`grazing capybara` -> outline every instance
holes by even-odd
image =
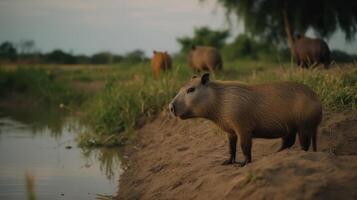
[[[264,138],[268,139],[277,138],[282,138],[282,143],[280,151],[290,147],[295,143],[296,135],[298,133],[302,150],[308,151],[311,140],[312,142],[313,151],[316,151],[316,138],[317,130],[322,118],[322,106],[316,94],[309,88],[302,84],[294,82],[281,82],[269,84],[252,85],[248,85],[233,81],[210,81],[208,72],[201,77],[194,77],[181,88],[169,105],[169,109],[172,114],[182,119],[195,118],[204,118],[210,120],[227,133],[229,141],[230,158],[221,164],[231,164],[236,163],[236,145],[238,135],[240,145],[245,158],[243,162],[238,162],[242,167],[251,161],[251,154],[252,138]]]
[[[154,78],[158,78],[161,70],[166,71],[170,69],[171,69],[172,65],[172,61],[170,56],[166,51],[164,52],[159,52],[154,50],[153,52],[153,56],[151,62],[153,73]]]
[[[294,56],[296,60],[298,65],[303,67],[304,68],[308,68],[310,65],[323,64],[325,69],[327,69],[331,61],[330,58],[330,50],[326,42],[321,39],[316,39],[305,37],[306,36],[297,35],[294,40],[294,44],[295,54]]]
[[[219,52],[216,48],[207,46],[192,46],[191,50],[188,55],[187,60],[189,66],[196,72],[204,71],[208,71],[213,74],[215,70],[220,70],[223,68],[223,64],[221,56]]]

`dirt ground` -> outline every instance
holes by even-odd
[[[253,148],[252,152],[253,162],[244,167],[236,165],[221,166],[222,161],[228,157],[228,145],[225,135],[211,122],[204,120],[187,120],[171,119],[164,113],[152,122],[144,126],[138,133],[138,139],[126,149],[125,153],[128,158],[126,162],[127,169],[120,179],[118,195],[118,199],[325,199],[357,199],[357,113],[352,111],[339,113],[325,113],[318,135],[318,152],[301,152],[298,138],[293,148],[277,153],[281,143],[280,139],[271,140],[257,139],[253,140]],[[237,158],[242,159],[242,152],[238,147]]]

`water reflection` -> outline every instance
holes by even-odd
[[[75,139],[76,134],[80,131],[84,129],[75,118],[67,116],[67,113],[57,109],[39,110],[39,112],[19,110],[11,111],[4,109],[0,109],[0,199],[26,199],[27,188],[26,181],[33,179],[35,194],[38,199],[111,199],[117,190],[117,181],[120,174],[120,149],[114,148],[105,148],[92,150],[78,148]],[[25,175],[28,171],[31,175],[31,179]]]
[[[82,153],[86,158],[88,162],[87,165],[88,166],[92,165],[94,162],[98,162],[98,160],[100,165],[100,169],[104,174],[108,180],[114,181],[115,174],[120,173],[121,173],[121,169],[116,168],[121,164],[122,155],[120,149],[116,148],[101,148],[99,149],[94,150],[88,149],[82,149]],[[95,160],[91,160],[91,158],[95,158]]]
[[[59,137],[63,131],[64,125],[67,120],[66,116],[70,115],[66,110],[51,106],[48,107],[30,107],[26,108],[10,107],[0,107],[0,117],[4,118],[5,117],[10,117],[12,120],[28,125],[28,126],[33,134],[43,134],[41,133],[49,134],[53,137]]]

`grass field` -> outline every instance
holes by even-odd
[[[89,147],[102,146],[112,146],[121,145],[131,138],[135,137],[134,130],[144,124],[146,120],[150,119],[167,107],[168,103],[185,81],[189,80],[194,73],[181,62],[174,62],[174,68],[169,72],[161,75],[159,80],[152,79],[150,63],[142,63],[134,65],[88,66],[75,65],[71,66],[48,66],[4,68],[0,71],[0,89],[3,99],[13,93],[20,94],[20,98],[29,97],[48,104],[59,105],[79,113],[82,121],[90,127],[89,131],[79,134],[78,139],[80,145]],[[357,98],[357,64],[334,65],[331,70],[322,70],[318,69],[306,70],[298,69],[289,63],[269,63],[250,61],[237,61],[224,64],[224,71],[215,75],[215,79],[232,80],[239,80],[250,84],[286,80],[291,80],[304,83],[314,89],[318,94],[327,110],[355,110]]]
[[[166,108],[168,103],[177,92],[184,82],[190,79],[193,73],[183,65],[176,65],[172,71],[161,76],[159,80],[154,80],[151,75],[150,67],[144,64],[129,72],[127,76],[132,78],[123,81],[119,75],[113,74],[107,81],[103,90],[90,100],[84,105],[86,112],[85,117],[87,124],[91,125],[93,132],[82,134],[79,138],[80,144],[85,146],[118,145],[135,136],[132,131],[143,124],[145,120],[149,119]],[[303,83],[311,87],[317,92],[327,110],[356,110],[357,93],[357,69],[355,65],[334,66],[334,69],[328,70],[306,70],[298,69],[288,64],[282,65],[271,63],[269,64],[257,62],[236,62],[234,63],[228,63],[223,73],[217,73],[215,78],[227,80],[240,80],[251,84],[275,81],[291,80]],[[116,73],[126,73],[122,71]]]

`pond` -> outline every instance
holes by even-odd
[[[61,111],[56,109],[36,112],[29,110],[25,111],[0,109],[0,199],[28,199],[28,187],[34,186],[33,193],[37,199],[112,199],[118,190],[119,176],[122,170],[120,166],[120,149],[114,148],[106,148],[90,150],[78,148],[75,140],[76,134],[84,129],[75,118],[69,117]]]

